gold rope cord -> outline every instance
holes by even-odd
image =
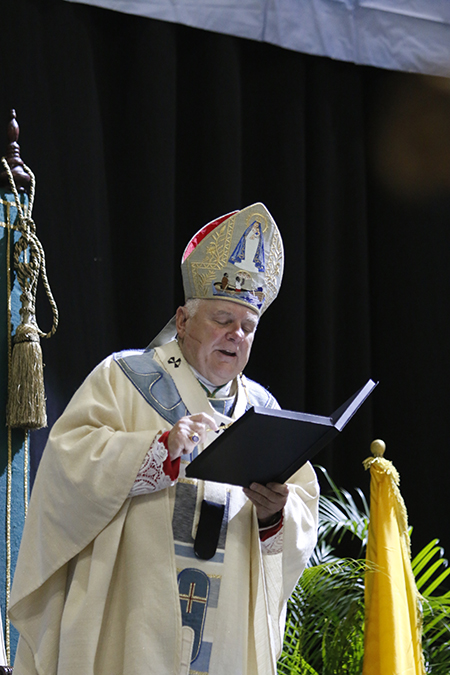
[[[28,482],[29,460],[29,432],[25,431],[24,436],[24,464],[23,468],[24,472],[24,518],[26,518],[28,510],[28,499],[29,489]]]
[[[29,167],[24,164],[23,168],[29,174],[31,181],[30,195],[28,207],[25,212],[22,208],[11,170],[5,157],[2,157],[2,163],[8,175],[11,189],[14,195],[16,208],[18,212],[19,230],[24,238],[24,244],[30,247],[30,255],[33,254],[33,264],[20,263],[19,258],[20,251],[25,256],[25,248],[17,251],[15,263],[16,272],[23,294],[26,298],[33,313],[35,316],[35,303],[38,279],[40,273],[46,294],[52,310],[52,327],[48,333],[44,333],[36,324],[37,332],[41,338],[48,338],[55,334],[58,323],[58,310],[50,288],[46,272],[45,257],[42,245],[36,234],[36,226],[31,217],[34,200],[35,188],[35,176]],[[30,283],[26,283],[26,277],[30,277]]]
[[[7,477],[6,500],[6,521],[5,525],[6,533],[5,598],[5,646],[8,665],[11,659],[11,647],[10,624],[8,617],[11,583],[11,523],[12,501],[12,429],[7,426]],[[6,208],[6,222],[0,222],[0,227],[4,227],[7,233],[6,252],[7,320],[7,342],[8,380],[11,367],[12,343],[11,281],[11,261],[10,257],[11,245],[11,231],[20,232],[19,228],[12,225],[10,221],[10,212],[11,202],[0,199],[0,203]],[[29,454],[29,434],[25,430],[24,436],[24,511],[26,516],[28,506],[28,476]]]

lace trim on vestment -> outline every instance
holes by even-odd
[[[280,553],[283,551],[283,532],[284,528],[282,526],[273,536],[266,539],[260,542],[261,548],[262,553],[266,555],[272,555]]]
[[[173,485],[177,481],[172,481],[170,477],[165,473],[163,465],[168,456],[168,451],[164,444],[160,442],[162,434],[158,434],[151,445],[145,457],[135,481],[128,496],[133,497],[157,491]]]

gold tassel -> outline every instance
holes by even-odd
[[[38,331],[36,327],[30,324],[20,324],[16,331],[12,353],[7,408],[7,425],[13,428],[38,429],[47,426],[47,422],[42,353]]]
[[[14,247],[14,267],[21,290],[21,322],[15,332],[9,375],[7,411],[6,416],[7,425],[12,428],[37,429],[47,426],[46,403],[43,372],[43,362],[40,337],[49,338],[55,333],[58,323],[58,311],[48,283],[45,266],[45,257],[42,245],[36,235],[36,228],[31,216],[34,198],[35,180],[34,175],[27,166],[23,164],[24,171],[31,177],[31,190],[28,208],[24,213],[10,168],[5,158],[1,160],[8,175],[11,189],[14,195],[18,215],[20,236]],[[52,309],[53,320],[50,332],[45,334],[38,327],[35,316],[35,302],[39,275],[41,275],[45,290]]]

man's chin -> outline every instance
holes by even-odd
[[[207,376],[210,382],[216,386],[222,386],[233,380],[240,371],[235,368],[222,368],[211,373],[209,377]]]

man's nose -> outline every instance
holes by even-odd
[[[232,340],[233,341],[240,341],[242,340],[244,336],[244,332],[241,326],[237,324],[230,326],[230,329],[227,335],[228,339]]]

